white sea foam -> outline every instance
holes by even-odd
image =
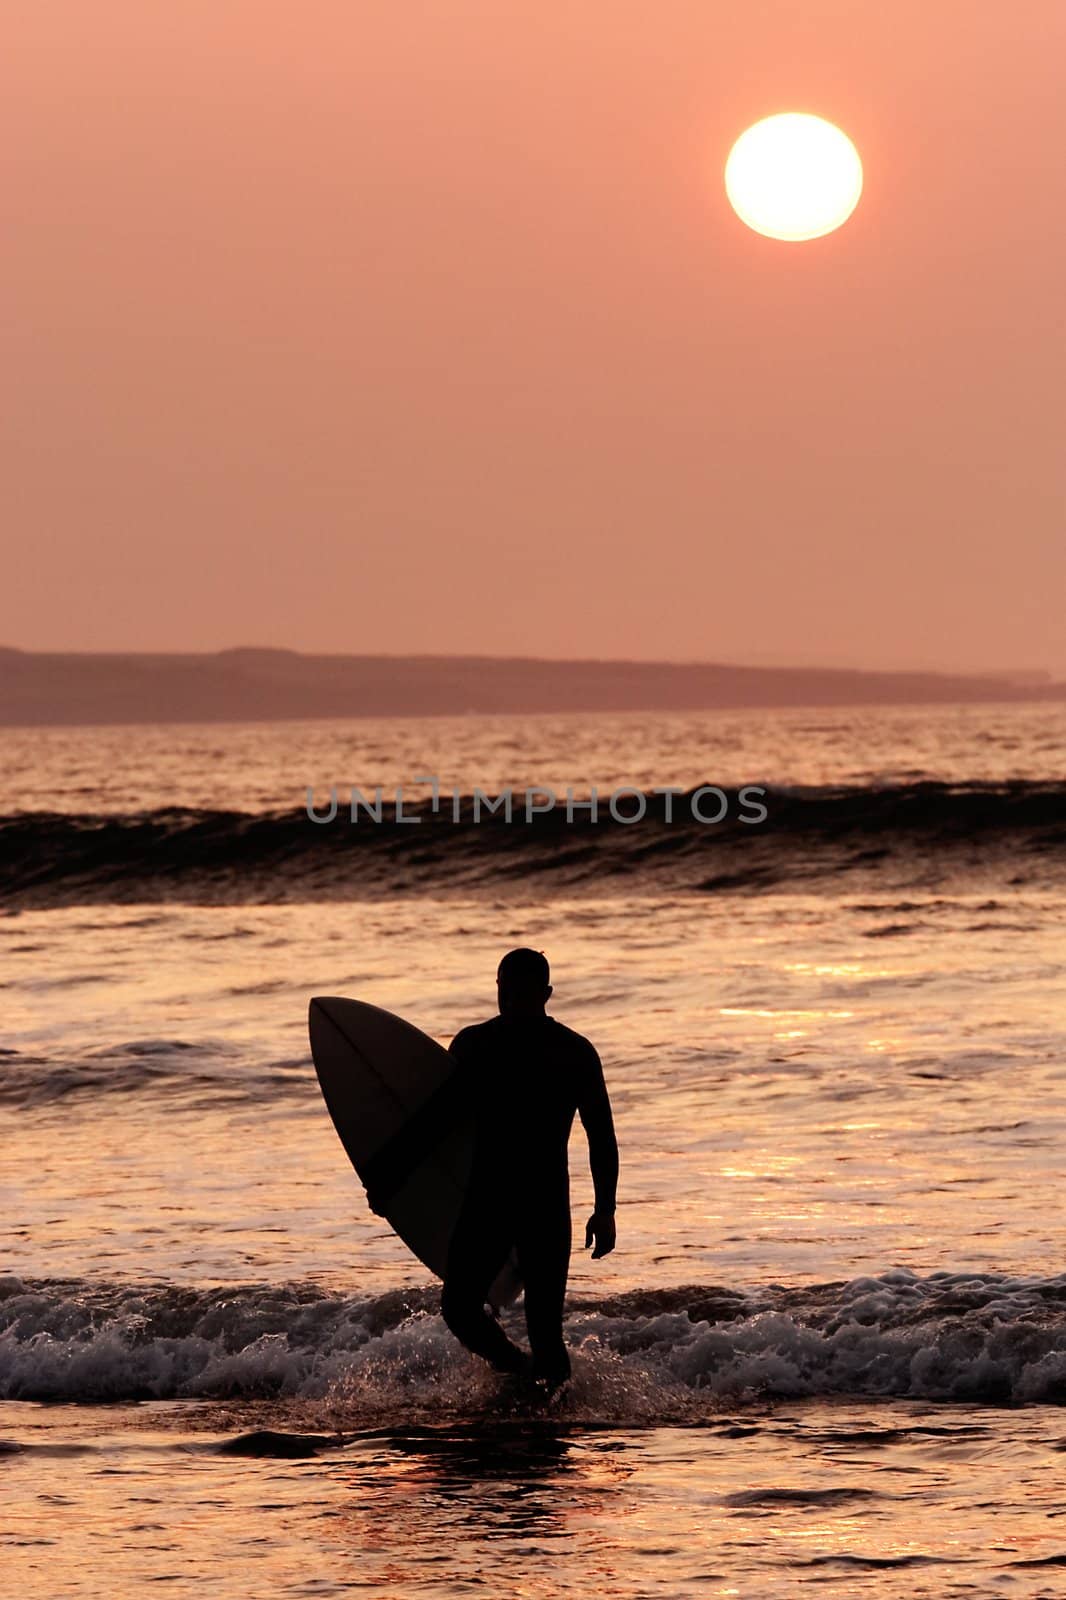
[[[1047,1279],[941,1274],[928,1278],[897,1270],[841,1285],[761,1291],[655,1291],[638,1315],[616,1301],[575,1303],[567,1318],[566,1335],[575,1357],[575,1379],[567,1402],[586,1415],[641,1423],[753,1399],[842,1395],[998,1402],[1066,1400],[1066,1276]],[[484,1366],[460,1350],[437,1316],[433,1291],[341,1298],[301,1285],[205,1290],[24,1282],[0,1279],[0,1397],[47,1399],[297,1396],[330,1400],[340,1411],[382,1425],[414,1415],[429,1419],[480,1405],[500,1387]]]

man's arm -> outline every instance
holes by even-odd
[[[610,1102],[599,1057],[593,1047],[588,1045],[590,1057],[578,1106],[579,1115],[588,1139],[590,1165],[594,1187],[594,1212],[586,1227],[585,1248],[591,1248],[595,1260],[607,1254],[615,1247],[615,1213],[619,1158]]]
[[[449,1050],[459,1063],[456,1069],[364,1165],[363,1179],[370,1208],[375,1214],[383,1215],[392,1199],[434,1147],[451,1132],[467,1105],[469,1097],[468,1075],[462,1068],[461,1033],[453,1040]]]

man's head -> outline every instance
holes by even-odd
[[[518,948],[510,951],[500,962],[497,973],[498,999],[500,1014],[510,1016],[533,1016],[542,1014],[552,992],[549,964],[544,954],[527,948]]]

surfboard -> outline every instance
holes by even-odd
[[[315,996],[309,1004],[309,1031],[312,1055],[323,1097],[338,1135],[357,1173],[363,1177],[368,1162],[455,1071],[455,1061],[438,1042],[405,1020],[381,1008],[352,999]],[[466,1192],[473,1148],[473,1125],[461,1123],[434,1147],[391,1198],[385,1219],[414,1255],[440,1278],[444,1275],[449,1242]],[[522,1287],[514,1258],[500,1272],[488,1295],[497,1310],[515,1301]]]

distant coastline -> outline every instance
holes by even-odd
[[[214,653],[41,653],[0,648],[0,725],[10,726],[307,720],[360,717],[786,708],[1066,701],[1066,684],[1025,674],[981,675],[626,661],[434,656],[313,655],[275,649],[237,648]]]

